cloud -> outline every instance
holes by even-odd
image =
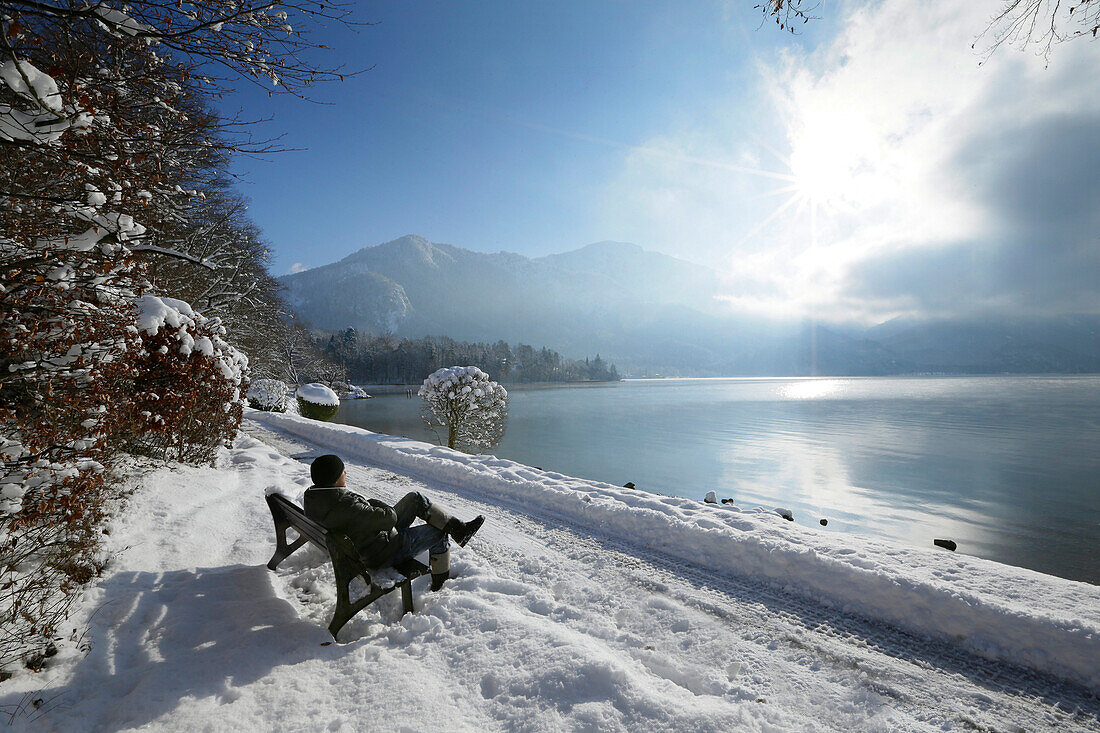
[[[638,220],[640,238],[676,255],[676,249],[722,264],[731,303],[742,310],[873,321],[897,315],[941,315],[1100,312],[1100,114],[1100,101],[1091,88],[1100,71],[1100,58],[1085,40],[1056,46],[1048,69],[1041,57],[1004,47],[983,64],[970,46],[988,21],[989,8],[980,3],[887,1],[849,7],[837,36],[812,53],[787,53],[760,65],[762,87],[750,105],[743,97],[730,104],[740,119],[715,120],[650,141],[624,159],[624,173],[612,188],[620,221]],[[764,160],[763,167],[790,175],[788,184],[738,171],[692,165],[674,156],[656,157],[643,150],[658,147],[696,158],[730,161]],[[765,106],[771,110],[771,136],[759,132]],[[747,107],[757,118],[746,123]]]
[[[1100,199],[1100,113],[1050,114],[964,139],[951,165],[959,177],[972,182],[972,197],[988,215],[988,228],[980,239],[952,241],[935,246],[918,245],[899,251],[884,250],[858,264],[848,273],[847,289],[885,308],[938,315],[953,315],[972,312],[1052,315],[1070,313],[1100,312],[1100,212],[1094,203]]]
[[[305,271],[305,270],[310,269],[301,262],[294,262],[288,270],[288,274],[293,274]]]

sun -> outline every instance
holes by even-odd
[[[809,243],[812,249],[817,249],[819,217],[854,212],[866,207],[894,185],[879,162],[882,157],[872,141],[877,139],[867,120],[852,114],[850,110],[837,108],[807,108],[799,111],[797,125],[789,128],[790,155],[785,155],[768,148],[784,165],[787,171],[739,169],[746,173],[758,175],[780,183],[765,195],[781,197],[775,209],[741,238],[739,244],[746,242],[776,220],[792,211],[809,217]]]
[[[775,209],[742,237],[741,242],[747,241],[790,210],[810,216],[810,244],[817,246],[818,215],[835,213],[855,207],[863,194],[859,190],[858,162],[861,158],[853,152],[858,141],[841,127],[831,128],[817,128],[793,139],[789,157],[772,150],[787,168],[786,172],[754,170],[743,171],[766,177],[781,184],[766,194],[782,197]]]
[[[835,150],[820,146],[803,145],[792,151],[790,162],[793,194],[818,207],[827,207],[843,199],[842,184],[847,172],[843,157]]]
[[[836,110],[806,118],[800,128],[792,135],[790,156],[787,162],[791,173],[793,193],[818,209],[829,210],[846,208],[859,202],[864,194],[868,142],[870,138],[857,119]]]

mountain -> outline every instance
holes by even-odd
[[[659,253],[645,250],[636,244],[605,241],[586,246],[574,251],[543,257],[536,260],[561,270],[595,275],[613,282],[619,293],[653,304],[678,305],[688,307],[696,307],[715,296],[719,290],[718,277],[708,268]]]
[[[625,373],[704,376],[833,375],[873,375],[918,373],[1063,373],[1100,372],[1100,316],[1071,316],[1041,319],[893,320],[863,331],[807,322],[784,322],[741,318],[717,297],[722,291],[718,275],[708,268],[628,243],[605,241],[563,253],[533,259],[511,252],[481,253],[411,235],[361,249],[334,263],[281,278],[289,303],[299,316],[317,329],[339,330],[351,327],[361,331],[415,337],[440,334],[467,341],[526,343],[553,348],[571,359],[601,353]]]
[[[911,319],[894,319],[867,330],[865,335],[886,347],[918,371],[945,373],[1100,373],[1100,316],[1071,315],[1054,317],[965,319],[922,321]]]
[[[336,330],[349,327],[377,333],[389,331],[408,336],[447,335],[460,340],[525,342],[548,346],[575,355],[656,349],[671,356],[681,348],[678,338],[668,339],[647,329],[647,323],[674,321],[687,333],[697,330],[717,286],[717,277],[706,268],[629,244],[604,242],[563,254],[534,259],[510,252],[480,253],[410,235],[377,246],[364,248],[337,262],[281,278],[289,303],[299,316],[317,328]]]

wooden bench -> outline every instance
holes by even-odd
[[[267,494],[266,500],[275,526],[276,550],[266,567],[274,571],[282,561],[309,541],[327,553],[332,563],[336,583],[337,599],[332,620],[327,628],[335,640],[340,629],[361,610],[397,587],[401,588],[403,613],[414,612],[411,580],[430,571],[428,566],[413,559],[395,568],[404,578],[393,585],[383,587],[375,583],[350,539],[344,534],[330,533],[307,516],[302,509],[280,494]],[[350,599],[350,583],[357,575],[365,581],[369,589],[367,595],[353,602]],[[292,527],[298,534],[298,538],[288,544],[286,531]]]

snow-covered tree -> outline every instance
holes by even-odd
[[[213,112],[211,99],[226,88],[226,73],[298,95],[313,79],[339,77],[308,61],[313,45],[300,26],[345,15],[341,5],[310,0],[294,2],[232,0],[186,3],[135,0],[126,4],[77,0],[16,0],[0,2],[0,460],[0,672],[15,661],[39,659],[79,586],[98,573],[99,528],[111,490],[111,464],[124,444],[163,456],[200,459],[237,430],[247,361],[226,342],[222,322],[201,316],[185,302],[151,297],[151,291],[170,295],[183,281],[166,262],[187,263],[198,297],[214,311],[227,310],[263,291],[261,245],[228,196],[218,197],[229,156],[236,151],[262,152],[271,146],[251,141],[246,128]]]
[[[278,379],[262,378],[250,381],[247,399],[250,407],[263,411],[280,412],[286,412],[288,388],[287,384]]]
[[[247,357],[225,341],[226,331],[218,318],[208,319],[180,300],[146,295],[136,300],[137,326],[141,342],[136,351],[136,370],[132,390],[135,396],[129,403],[134,422],[134,436],[130,442],[141,451],[158,457],[189,461],[210,461],[216,448],[233,440],[240,422],[247,390]]]
[[[88,236],[62,240],[42,239],[27,247],[0,241],[0,513],[0,671],[19,660],[34,666],[50,643],[78,588],[99,571],[99,529],[111,491],[110,469],[119,442],[130,435],[125,401],[130,397],[129,381],[134,375],[133,354],[139,344],[130,300],[141,279],[132,262],[117,256],[118,245],[101,241],[93,229]]]
[[[417,394],[422,398],[421,416],[428,427],[439,437],[438,430],[446,433],[448,447],[463,450],[484,450],[498,445],[503,437],[506,425],[508,394],[504,387],[491,380],[485,372],[474,366],[455,366],[437,370],[425,379]]]

